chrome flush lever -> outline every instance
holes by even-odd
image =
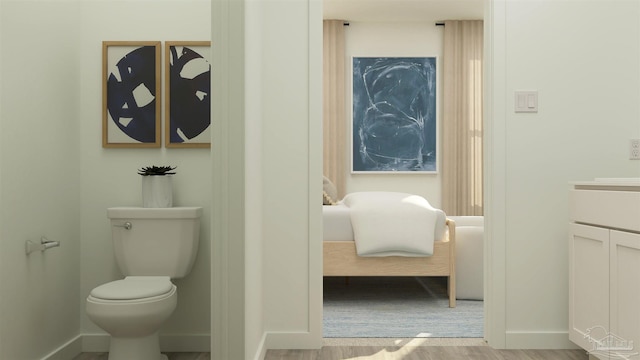
[[[122,227],[126,229],[126,230],[130,230],[132,227],[132,226],[131,222],[125,222],[124,224],[120,225],[114,225],[112,226],[118,227]]]

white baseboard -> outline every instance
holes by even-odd
[[[569,340],[568,331],[560,331],[554,332],[550,331],[546,332],[524,331],[506,331],[506,348],[509,349],[579,349],[579,347]]]
[[[265,349],[318,349],[322,347],[322,336],[315,336],[310,332],[267,332],[265,341],[264,342]]]
[[[72,359],[82,352],[82,335],[78,335],[52,352],[46,356],[41,359],[43,360],[65,360]]]
[[[266,343],[267,333],[263,333],[263,335],[261,339],[255,352],[255,355],[254,360],[264,360],[264,359],[266,355],[267,348],[265,345]]]
[[[161,351],[172,352],[210,352],[211,346],[211,339],[210,334],[198,334],[178,335],[160,334],[160,343]],[[110,342],[109,335],[105,334],[86,334],[82,336],[82,352],[108,352]]]

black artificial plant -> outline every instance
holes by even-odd
[[[158,176],[171,175],[175,174],[174,169],[175,171],[176,167],[166,166],[157,166],[153,165],[153,166],[144,167],[138,170],[138,174],[144,176]]]

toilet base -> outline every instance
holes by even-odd
[[[145,337],[131,338],[125,338],[111,337],[110,342],[110,346],[108,360],[129,360],[133,359],[140,360],[167,360],[167,356],[160,353],[159,339],[157,331],[156,333]]]

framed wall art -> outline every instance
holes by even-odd
[[[353,103],[352,122],[352,173],[435,173],[437,169],[437,139],[436,118],[437,90],[436,77],[437,73],[435,57],[354,57],[352,63],[352,99]]]
[[[207,41],[166,41],[165,47],[165,147],[170,148],[207,148],[211,146],[210,140],[211,134],[210,130],[211,98],[211,43]]]
[[[161,55],[159,41],[103,41],[103,76],[102,80],[103,104],[103,135],[102,140],[104,148],[135,148],[160,147],[161,93],[160,63]]]

